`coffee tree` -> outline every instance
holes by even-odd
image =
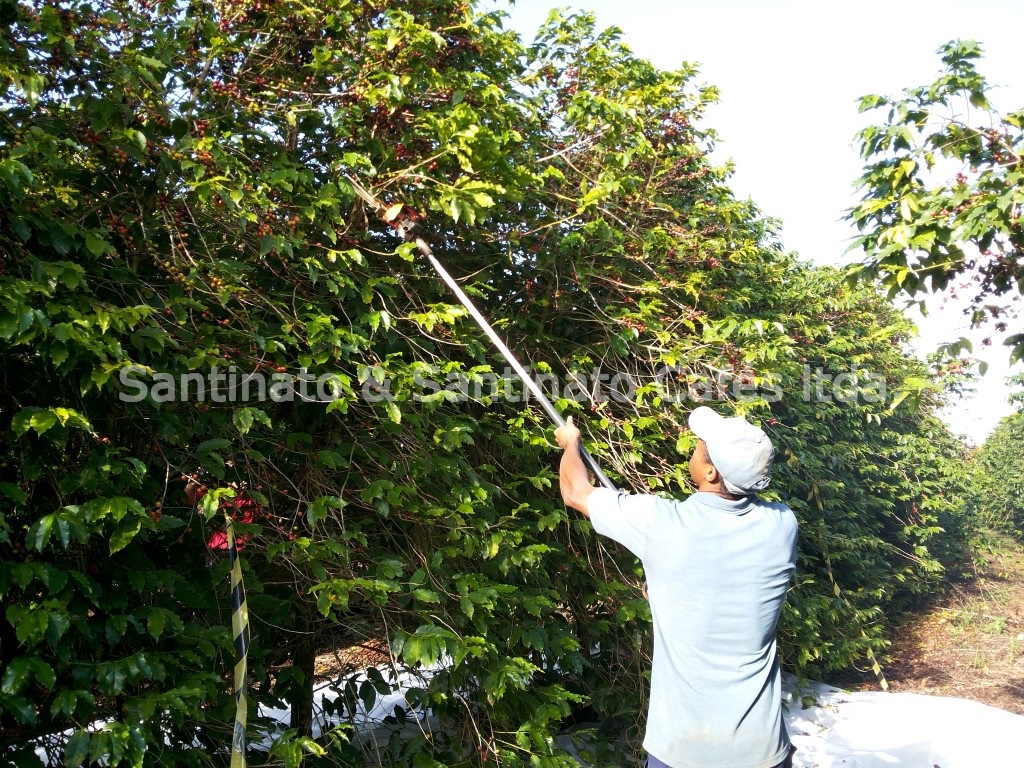
[[[1018,374],[1009,381],[1018,390],[1011,394],[1011,402],[1018,404],[1018,409],[1000,421],[973,458],[977,468],[973,492],[978,513],[988,526],[1019,538],[1024,530],[1024,506],[1019,499],[1024,488],[1024,476],[1013,454],[1014,447],[1024,432],[1024,420],[1019,404],[1024,401],[1020,389],[1024,376]]]
[[[1021,153],[1024,142],[1024,110],[1001,114],[990,104],[990,86],[976,65],[983,53],[975,41],[952,41],[938,49],[944,68],[940,77],[930,85],[907,89],[900,99],[870,94],[861,101],[861,111],[887,110],[882,124],[869,126],[859,133],[860,151],[866,163],[860,183],[864,198],[848,215],[862,233],[856,242],[867,257],[857,272],[863,277],[878,279],[891,295],[922,296],[930,292],[948,292],[951,296],[963,295],[974,326],[986,325],[1005,337],[1012,363],[1024,357],[1024,337],[1016,325],[1018,306],[1024,286],[1022,211],[1024,189]]]
[[[250,734],[277,762],[392,765],[575,764],[554,737],[581,715],[601,724],[589,743],[598,763],[618,733],[636,750],[649,650],[649,616],[638,563],[561,506],[550,427],[469,317],[393,227],[411,219],[509,343],[543,380],[560,410],[584,424],[590,450],[624,489],[687,494],[688,413],[699,400],[761,420],[780,448],[774,495],[792,504],[802,521],[800,572],[780,631],[789,668],[816,675],[882,649],[887,611],[932,588],[957,555],[962,457],[925,402],[918,411],[901,398],[927,374],[903,350],[908,324],[877,294],[787,256],[754,205],[734,199],[725,172],[706,160],[715,138],[700,122],[715,90],[694,85],[694,67],[663,73],[637,57],[587,15],[553,16],[528,47],[501,26],[501,18],[449,0],[421,0],[396,6],[374,2],[87,3],[3,3],[0,118],[0,353],[3,357],[0,561],[0,742],[15,761],[34,766],[37,747],[65,764],[225,765],[234,711],[224,514],[236,520],[250,615]],[[312,724],[316,654],[336,650],[333,704]],[[408,690],[367,742],[361,715],[401,686]],[[388,209],[383,220],[357,198],[349,179],[370,188]],[[284,733],[257,717],[257,705],[291,709]]]

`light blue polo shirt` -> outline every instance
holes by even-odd
[[[790,745],[782,715],[780,674],[775,629],[795,565],[797,523],[793,512],[783,504],[765,502],[755,495],[732,501],[710,493],[698,492],[681,502],[650,495],[629,495],[599,487],[587,499],[594,530],[623,544],[642,560],[653,619],[654,649],[649,710],[644,746],[647,752],[673,768],[771,768],[786,758]]]

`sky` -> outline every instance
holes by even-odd
[[[736,169],[730,183],[738,198],[751,198],[766,215],[782,220],[781,241],[786,249],[798,252],[802,258],[824,264],[852,263],[854,255],[845,253],[855,232],[842,216],[856,202],[855,183],[863,168],[854,145],[854,136],[872,117],[858,114],[859,97],[871,93],[897,95],[905,88],[932,83],[942,67],[936,49],[955,38],[979,40],[985,54],[979,68],[993,86],[992,103],[1005,112],[1024,107],[1024,49],[1019,40],[1024,23],[1024,1],[976,0],[972,3],[905,0],[824,2],[752,0],[561,0],[484,0],[481,9],[500,8],[510,15],[505,25],[530,41],[553,7],[593,11],[599,28],[620,27],[624,41],[638,55],[665,69],[676,69],[684,62],[699,63],[698,82],[719,87],[720,103],[709,110],[704,123],[719,133],[714,162],[734,161]],[[1022,369],[1008,370],[1006,350],[997,343],[983,349],[979,332],[971,332],[961,312],[936,298],[929,301],[929,317],[914,316],[922,333],[916,347],[923,350],[964,335],[972,339],[976,356],[991,366],[973,398],[953,403],[944,415],[954,432],[978,444],[1012,408],[1006,401],[1005,375]]]

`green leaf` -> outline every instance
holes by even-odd
[[[25,504],[28,500],[28,495],[23,490],[13,483],[5,482],[0,482],[0,493],[13,501],[17,504]]]
[[[242,408],[233,412],[233,422],[240,434],[245,435],[250,429],[254,422],[254,415],[251,409],[247,408]]]
[[[86,234],[86,247],[93,256],[102,256],[106,254],[115,252],[115,248],[108,242],[97,234],[91,232]]]
[[[52,513],[44,516],[30,526],[26,537],[27,541],[36,551],[41,552],[46,546],[52,534],[54,527],[57,522],[57,513]]]
[[[0,692],[9,695],[17,695],[31,680],[31,671],[28,657],[17,657],[10,662],[0,682]]]
[[[121,519],[110,538],[109,543],[109,554],[112,555],[121,550],[129,544],[141,530],[142,519],[136,516],[134,517],[125,517]]]
[[[31,427],[35,430],[38,435],[43,434],[58,422],[57,416],[51,411],[47,410],[35,413],[31,417],[29,423]]]
[[[91,738],[89,732],[82,730],[78,730],[71,735],[66,743],[64,751],[63,764],[67,768],[80,768],[89,756]]]
[[[35,707],[31,702],[20,696],[8,696],[4,694],[0,694],[0,708],[5,709],[13,713],[18,722],[28,725],[35,725],[38,720]]]
[[[152,610],[147,618],[147,630],[154,639],[158,639],[162,635],[166,625],[166,616],[163,610]]]
[[[0,339],[9,340],[17,334],[17,319],[15,315],[7,313],[0,313]]]
[[[55,683],[56,677],[52,667],[41,659],[33,656],[20,656],[13,659],[8,666],[0,683],[0,692],[9,695],[17,695],[33,681],[47,690],[52,689]]]
[[[414,261],[417,250],[416,244],[412,242],[406,242],[399,245],[395,250],[396,255],[405,261],[410,262]],[[387,315],[386,311],[384,311],[381,314]]]
[[[393,422],[397,424],[401,422],[402,416],[401,410],[397,404],[397,403],[392,400],[386,400],[385,405],[388,416]]]
[[[87,691],[81,690],[63,690],[58,693],[50,707],[51,717],[55,718],[60,714],[70,719],[74,714],[80,702],[88,706],[95,705],[95,697]]]
[[[88,420],[76,410],[60,407],[51,409],[58,419],[61,425],[85,430],[92,432],[92,427]]]
[[[43,639],[49,622],[48,612],[44,609],[24,609],[20,606],[11,606],[7,612],[8,620],[12,620],[12,615],[15,617],[13,621],[16,627],[16,636],[18,641],[27,645],[37,643]]]
[[[196,447],[195,452],[200,455],[210,453],[216,451],[223,451],[230,448],[232,444],[230,440],[223,438],[213,438],[202,442]]]

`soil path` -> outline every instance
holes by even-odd
[[[953,585],[947,593],[927,608],[909,615],[894,635],[889,660],[882,666],[891,690],[965,698],[1024,715],[1024,546],[1002,539],[992,551],[984,553],[971,578]],[[879,690],[878,682],[869,673],[834,683],[852,690]]]

